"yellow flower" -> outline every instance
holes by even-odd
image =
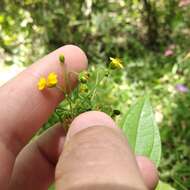
[[[52,72],[48,75],[47,80],[47,87],[51,88],[56,86],[57,82],[58,84],[57,74],[53,72]]]
[[[40,90],[44,90],[46,86],[47,82],[45,78],[43,77],[41,77],[38,82],[38,89]]]
[[[110,57],[111,62],[110,63],[110,68],[113,69],[122,69],[123,67],[122,60],[118,58],[114,58]]]
[[[79,76],[79,81],[82,83],[87,83],[87,82],[89,79],[90,75],[88,71],[84,71],[80,73]]]

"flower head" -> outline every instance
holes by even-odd
[[[38,82],[38,88],[40,91],[45,89],[45,88],[47,84],[47,82],[45,78],[43,77],[41,77]]]
[[[82,83],[86,83],[89,79],[90,76],[88,71],[84,71],[80,73],[79,76],[79,81]]]
[[[53,72],[52,72],[48,75],[47,80],[47,87],[51,88],[56,86],[57,82],[58,84],[57,74]]]
[[[123,67],[122,60],[119,58],[114,58],[110,57],[111,62],[110,63],[110,68],[113,69],[122,69]]]

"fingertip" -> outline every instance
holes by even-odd
[[[55,174],[56,188],[61,190],[64,186],[67,189],[140,189],[144,190],[147,188],[144,183],[136,163],[135,158],[124,136],[121,132],[119,128],[117,128],[115,122],[105,113],[97,111],[89,111],[81,114],[73,120],[69,129],[63,151],[60,157],[57,165]]]
[[[158,172],[154,163],[150,160],[144,156],[136,156],[136,161],[137,159],[138,166],[143,177],[145,183],[148,188],[148,189],[152,190],[155,189],[156,186],[158,182],[159,178]]]
[[[81,114],[74,119],[69,128],[67,135],[67,140],[77,133],[87,128],[95,126],[103,126],[107,127],[116,128],[116,124],[115,123],[112,119],[111,117],[104,113],[99,111],[90,111]]]

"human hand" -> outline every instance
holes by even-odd
[[[157,172],[151,161],[144,157],[135,157],[130,149],[126,139],[110,117],[103,113],[94,111],[85,113],[78,116],[72,123],[67,135],[65,135],[64,128],[58,124],[50,129],[36,140],[28,143],[31,138],[34,134],[43,124],[48,118],[60,101],[64,98],[62,93],[56,89],[52,89],[48,91],[40,92],[35,87],[40,76],[46,75],[50,72],[54,71],[62,78],[62,69],[58,62],[59,55],[63,53],[65,57],[65,61],[68,66],[68,70],[79,72],[87,68],[87,59],[84,53],[76,46],[69,45],[62,47],[38,61],[12,80],[0,88],[0,189],[5,190],[31,190],[47,190],[50,184],[55,180],[56,190],[79,189],[140,189],[147,189],[144,184],[150,189],[153,189],[158,181]],[[76,86],[76,79],[72,78],[71,83],[72,87]]]

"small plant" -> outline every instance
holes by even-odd
[[[89,71],[83,71],[79,73],[72,71],[67,71],[67,69],[64,55],[63,54],[59,56],[59,61],[63,68],[64,74],[64,86],[61,85],[58,80],[57,74],[54,72],[49,73],[47,77],[42,76],[38,82],[38,88],[41,92],[50,88],[56,88],[64,94],[65,100],[58,106],[50,119],[44,126],[45,129],[60,121],[67,132],[70,124],[75,117],[84,112],[92,110],[104,111],[114,119],[118,116],[120,116],[120,121],[118,125],[127,137],[130,144],[135,153],[139,155],[144,155],[150,158],[158,167],[161,156],[161,142],[158,128],[154,119],[154,114],[148,96],[143,97],[134,105],[130,108],[127,114],[124,114],[119,110],[114,102],[119,102],[119,99],[117,95],[113,96],[112,90],[114,86],[120,82],[121,73],[124,69],[124,65],[122,60],[118,58],[114,58],[110,57],[109,63],[98,67],[94,66],[89,69]],[[71,93],[70,76],[73,75],[78,79],[79,86]]]
[[[124,67],[121,59],[117,58],[110,58],[110,62],[106,65],[102,66],[102,68],[98,70],[83,71],[79,73],[72,71],[67,71],[66,63],[65,62],[65,58],[62,53],[59,57],[59,61],[63,68],[64,74],[64,86],[61,85],[58,80],[57,74],[54,72],[49,73],[47,77],[43,76],[39,79],[37,86],[38,86],[38,90],[42,91],[47,90],[50,88],[56,88],[61,91],[65,95],[65,99],[56,109],[54,113],[57,117],[58,121],[64,123],[65,130],[67,130],[71,121],[78,115],[86,111],[92,110],[96,110],[103,111],[110,115],[113,119],[114,117],[120,114],[120,111],[116,109],[110,104],[105,104],[107,103],[102,104],[99,100],[101,99],[101,95],[98,91],[99,86],[104,87],[108,83],[113,83],[113,77],[114,73],[121,69],[125,68]],[[79,85],[71,95],[70,78],[72,74],[77,77]],[[95,80],[95,85],[94,83]]]

